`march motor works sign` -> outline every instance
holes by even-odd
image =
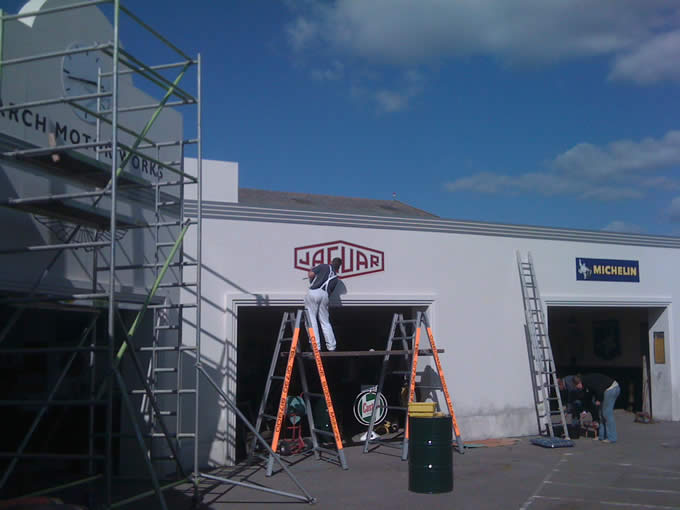
[[[344,261],[339,273],[340,277],[346,278],[384,271],[385,265],[385,257],[382,251],[344,241],[335,241],[324,243],[294,248],[294,268],[307,271],[320,264],[330,264],[333,258],[339,257]]]

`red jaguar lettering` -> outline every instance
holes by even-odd
[[[333,258],[338,257],[342,258],[343,264],[339,272],[340,278],[346,278],[380,272],[385,270],[385,255],[383,251],[344,241],[335,241],[298,247],[294,249],[294,265],[296,269],[307,271],[318,264],[330,263]]]

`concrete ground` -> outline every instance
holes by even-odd
[[[364,455],[362,446],[345,447],[348,470],[312,457],[299,459],[290,468],[299,482],[317,500],[313,507],[323,509],[421,509],[429,506],[433,509],[605,509],[680,509],[680,423],[635,424],[632,413],[616,411],[620,440],[614,445],[583,438],[575,440],[575,447],[550,449],[532,445],[527,437],[510,446],[471,448],[460,454],[454,450],[454,488],[452,492],[439,494],[421,494],[409,492],[409,461],[401,461],[399,450],[383,447]],[[205,480],[202,484],[203,497],[202,508],[218,510],[237,508],[252,510],[269,509],[279,506],[286,509],[311,508],[308,503],[277,495]],[[212,474],[297,494],[302,493],[284,471],[267,478],[262,468],[241,466],[237,471],[221,470]],[[168,493],[169,508],[191,508],[191,491],[180,488]]]

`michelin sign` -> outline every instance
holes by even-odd
[[[609,281],[632,282],[639,282],[639,261],[607,259],[576,258],[576,279],[580,281]]]

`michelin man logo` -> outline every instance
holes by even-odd
[[[588,268],[586,264],[580,259],[579,260],[578,265],[579,263],[578,273],[581,274],[582,278],[584,279],[588,279],[592,274],[592,269]]]

